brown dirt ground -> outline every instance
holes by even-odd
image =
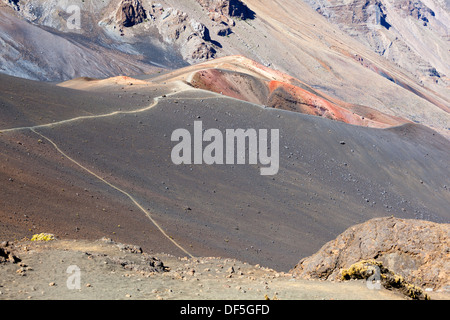
[[[405,299],[402,295],[385,289],[373,290],[368,289],[364,281],[336,282],[299,280],[294,278],[289,274],[235,260],[210,257],[194,258],[179,258],[163,253],[156,255],[167,269],[159,272],[143,271],[145,263],[145,254],[124,249],[119,243],[102,240],[95,241],[73,240],[58,240],[47,242],[22,241],[14,244],[14,254],[22,260],[17,263],[7,262],[0,265],[0,300],[119,300],[124,299],[145,300],[262,300],[266,299],[293,300],[393,300]],[[80,289],[68,289],[67,282],[71,274],[67,273],[67,268],[73,265],[80,267]]]

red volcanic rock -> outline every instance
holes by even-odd
[[[270,95],[267,102],[268,106],[275,108],[298,112],[322,117],[355,125],[380,128],[384,128],[405,123],[404,120],[385,115],[373,109],[366,107],[357,106],[349,104],[331,101],[324,97],[318,92],[312,92],[294,85],[277,81],[272,81],[269,83]],[[364,112],[366,116],[360,114]],[[372,112],[367,112],[369,110]]]
[[[228,71],[229,70],[215,69],[206,69],[197,72],[193,75],[190,84],[197,88],[211,91],[231,97],[241,100],[259,104],[265,104],[269,92],[265,81],[256,78],[244,73]]]
[[[384,114],[372,108],[348,103],[330,97],[316,90],[299,80],[259,64],[251,60],[236,56],[234,62],[222,63],[216,68],[208,68],[193,73],[190,82],[194,87],[211,91],[238,99],[275,108],[322,117],[355,125],[379,128],[384,128],[401,125],[410,122],[404,119]]]
[[[326,117],[331,119],[343,121],[345,119],[339,107],[322,98],[299,87],[289,84],[277,81],[271,81],[269,84],[269,88],[271,92],[268,104],[270,107],[294,111],[307,114]]]

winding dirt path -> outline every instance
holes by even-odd
[[[131,200],[134,205],[147,216],[147,217],[162,234],[166,238],[191,258],[195,257],[187,250],[166,233],[164,229],[155,221],[151,215],[131,194],[106,180],[91,170],[87,168],[64,152],[54,141],[42,133],[37,131],[38,129],[52,127],[86,119],[95,119],[109,117],[121,114],[132,114],[144,112],[156,106],[162,98],[170,97],[181,92],[187,91],[185,88],[180,91],[166,94],[154,98],[152,105],[140,109],[129,111],[115,111],[110,113],[90,116],[82,116],[60,121],[47,124],[25,127],[20,127],[2,130],[0,130],[0,133],[8,133],[25,130],[29,130],[49,142],[56,150],[58,152],[66,158],[89,174],[96,178],[113,189],[117,190]]]

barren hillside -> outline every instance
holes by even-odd
[[[1,0],[0,13],[0,299],[106,298],[167,299],[217,298],[346,299],[448,298],[448,236],[450,197],[450,99],[448,83],[448,6],[441,0],[402,1],[278,0],[124,0],[86,1]],[[67,263],[83,268],[83,288],[72,292],[65,287]],[[374,275],[376,269],[384,288],[374,293],[366,280]],[[59,240],[42,243],[29,240],[37,234]]]
[[[401,67],[379,55],[358,37],[354,37],[339,29],[302,1],[223,1],[215,2],[191,0],[177,1],[166,0],[157,2],[136,0],[131,2],[117,0],[105,1],[101,3],[86,1],[80,4],[80,29],[68,29],[68,3],[58,1],[20,0],[14,5],[2,5],[2,36],[3,41],[1,70],[5,73],[26,78],[55,81],[68,80],[79,76],[96,77],[150,73],[157,68],[174,68],[230,55],[243,55],[264,65],[288,74],[337,99],[350,103],[369,107],[392,116],[398,116],[428,126],[447,136],[449,132],[449,98],[447,86],[428,81],[421,83],[421,78],[409,68]],[[447,41],[438,37],[446,29],[442,27],[432,34],[424,33],[422,38],[434,42],[440,49],[430,50],[432,46],[426,42],[403,37],[398,41],[412,40],[411,48],[420,42],[430,55],[413,50],[441,73],[445,75],[445,56]],[[435,14],[436,25],[444,25],[447,11],[442,9]],[[347,22],[342,10],[334,14]],[[404,18],[414,24],[419,23],[409,16]],[[400,26],[403,18],[396,18]],[[439,52],[443,53],[432,60]],[[32,39],[44,39],[37,42]],[[436,61],[442,61],[439,67]],[[413,61],[410,65],[418,65]]]

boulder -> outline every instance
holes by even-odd
[[[442,224],[420,220],[401,219],[391,217],[387,218],[377,218],[349,228],[335,239],[327,243],[315,254],[300,261],[291,272],[298,278],[311,279],[338,280],[342,279],[342,270],[347,269],[356,263],[366,260],[372,260],[380,262],[385,267],[394,273],[404,278],[407,282],[424,288],[436,290],[445,288],[450,283],[450,224]]]

